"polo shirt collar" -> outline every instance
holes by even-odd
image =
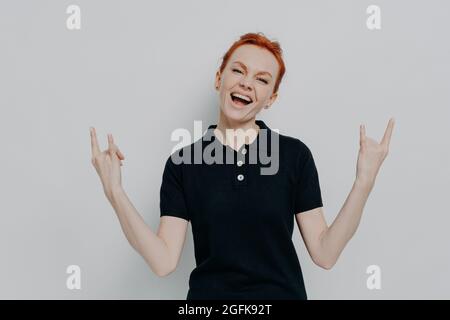
[[[217,128],[217,124],[213,124],[209,126],[207,130],[206,135],[211,137],[211,141],[217,140],[216,139],[216,137],[214,133],[214,129]],[[270,135],[271,131],[269,127],[261,120],[255,120],[255,123],[260,127],[258,128],[267,130],[267,134]],[[258,130],[258,134],[257,137],[251,144],[255,142],[256,141],[260,142],[260,135]],[[250,144],[246,144],[247,146]]]

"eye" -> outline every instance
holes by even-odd
[[[238,71],[236,72],[243,73],[238,69],[232,69],[233,72]]]
[[[258,80],[262,81],[263,83],[268,84],[268,81],[262,78],[258,78]]]

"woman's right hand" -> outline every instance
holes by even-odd
[[[92,157],[91,161],[97,172],[101,180],[105,194],[109,200],[111,200],[112,192],[117,189],[121,188],[121,171],[120,166],[122,166],[122,162],[125,158],[121,151],[119,149],[114,143],[112,134],[108,134],[108,149],[102,152],[99,147],[96,134],[95,128],[91,127],[90,130],[91,141]]]

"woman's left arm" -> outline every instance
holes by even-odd
[[[326,269],[330,269],[336,262],[345,246],[357,230],[366,201],[374,185],[376,177],[381,166],[389,151],[389,145],[394,125],[394,119],[391,118],[381,142],[380,143],[366,136],[365,128],[364,124],[360,126],[360,148],[357,163],[356,178],[352,188],[340,211],[332,224],[328,228],[320,208],[311,210],[311,213],[315,212],[320,214],[307,214],[301,213],[296,215],[298,224],[306,243],[307,248],[315,263]]]

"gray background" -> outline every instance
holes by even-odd
[[[177,128],[193,129],[193,120],[202,120],[205,126],[217,122],[218,102],[214,86],[214,75],[226,50],[242,33],[259,31],[281,42],[287,68],[278,101],[257,117],[282,133],[300,138],[311,148],[318,168],[324,201],[324,212],[330,225],[347,197],[354,179],[359,142],[359,124],[366,124],[367,136],[380,140],[391,115],[396,119],[390,150],[367,202],[359,228],[332,270],[326,271],[312,264],[296,226],[293,237],[303,270],[309,299],[449,299],[450,295],[449,204],[450,177],[449,124],[449,55],[450,5],[448,1],[61,1],[1,1],[0,10],[0,129],[1,149],[0,298],[55,299],[185,299],[188,288],[188,277],[195,264],[190,224],[179,268],[167,278],[158,278],[126,241],[115,213],[104,195],[99,178],[91,163],[89,126],[96,126],[102,150],[107,147],[106,133],[111,132],[126,157],[122,175],[124,188],[135,206],[155,232],[159,224],[159,190],[164,163],[176,143],[170,140],[170,133]],[[71,3],[81,6],[81,30],[71,31],[66,28],[66,9]],[[81,290],[66,289],[66,267],[72,264],[81,266]],[[366,268],[373,263],[381,267],[382,290],[368,290]],[[373,3],[381,7],[381,30],[368,31],[366,8]]]

